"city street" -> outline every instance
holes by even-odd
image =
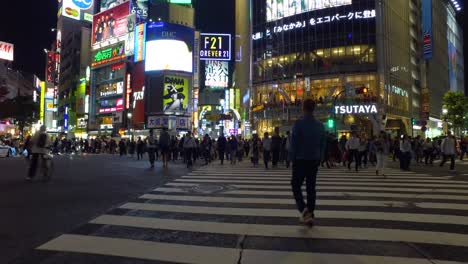
[[[432,263],[445,264],[468,263],[468,162],[457,162],[457,174],[448,173],[448,168],[413,166],[413,172],[401,172],[395,168],[389,169],[387,178],[377,177],[372,169],[366,169],[358,173],[349,172],[341,167],[320,170],[318,180],[318,206],[316,226],[311,229],[298,225],[298,215],[289,188],[290,170],[254,168],[246,161],[235,166],[214,164],[188,172],[180,166],[170,168],[166,174],[161,174],[160,163],[155,172],[148,171],[146,162],[141,163],[124,158],[105,156],[84,156],[72,159],[62,158],[58,161],[57,175],[51,183],[26,184],[18,174],[25,168],[21,160],[0,160],[1,168],[7,168],[8,174],[2,173],[2,211],[7,217],[1,220],[1,248],[7,247],[7,257],[22,256],[9,263],[74,263],[324,263]]]
[[[71,232],[82,224],[114,207],[129,201],[151,190],[161,182],[175,175],[187,173],[182,165],[174,165],[165,173],[158,162],[154,170],[150,170],[146,155],[144,161],[137,161],[127,157],[121,158],[117,155],[90,155],[86,156],[63,156],[55,158],[55,171],[52,181],[48,183],[37,182],[29,183],[24,181],[27,164],[23,158],[0,158],[0,208],[2,212],[0,219],[0,264],[9,263],[19,256],[26,263],[38,263],[39,261],[28,259],[33,249],[43,243],[64,233]]]

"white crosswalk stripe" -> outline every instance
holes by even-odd
[[[389,169],[386,178],[374,175],[372,169],[356,173],[346,171],[340,168],[320,170],[317,180],[317,195],[316,226],[311,229],[300,225],[290,185],[291,170],[279,169],[266,171],[260,168],[252,168],[246,162],[234,166],[224,166],[214,165],[203,167],[184,176],[172,180],[142,196],[90,221],[88,225],[101,228],[88,234],[65,234],[38,247],[41,251],[99,255],[155,261],[162,261],[182,263],[331,263],[371,264],[378,263],[428,264],[433,263],[445,264],[468,263],[468,181],[452,180],[450,176],[438,177],[421,173],[405,172]]]

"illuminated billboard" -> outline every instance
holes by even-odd
[[[147,0],[131,0],[130,2],[131,10],[130,14],[135,14],[137,17],[137,21],[146,20],[148,16],[148,5],[149,1]],[[101,3],[100,8],[100,12],[102,12],[115,7],[129,1],[130,0],[102,0]]]
[[[206,87],[215,88],[224,88],[228,87],[229,79],[229,63],[226,61],[213,61],[209,60],[211,61],[206,61],[205,70],[205,85]]]
[[[99,103],[99,108],[100,106],[99,113],[103,114],[104,113],[109,113],[121,111],[123,110],[124,103],[123,102],[123,98],[119,98],[117,99],[101,100]]]
[[[165,70],[178,71],[192,73],[193,71],[194,30],[191,28],[174,24],[161,22],[147,24],[146,40],[145,71],[160,71]]]
[[[169,0],[170,3],[177,4],[191,4],[192,2],[192,0]]]
[[[94,4],[95,0],[61,0],[63,1],[61,9],[61,12],[62,16],[77,20],[92,22],[93,21],[94,9],[95,8]]]
[[[111,63],[124,59],[126,57],[125,50],[125,46],[124,42],[120,42],[122,43],[116,43],[118,44],[103,49],[94,51],[92,54],[92,60],[91,65],[93,68]]]
[[[163,89],[164,87],[163,94],[163,111],[166,113],[180,113],[187,112],[188,108],[188,96],[189,82],[188,78],[181,77],[177,76],[164,76]]]
[[[134,25],[131,25],[132,29],[129,31],[128,24],[128,17],[130,13],[130,3],[126,2],[118,6],[95,15],[93,19],[93,26],[92,45],[109,40],[122,36],[126,34],[130,31],[133,31]]]
[[[135,30],[135,35],[134,39],[135,41],[134,45],[135,51],[134,61],[137,62],[143,61],[145,57],[146,51],[146,23],[137,26]]]
[[[3,60],[13,61],[14,57],[14,45],[10,43],[0,41],[0,59]]]
[[[266,0],[266,16],[267,22],[275,21],[283,18],[311,11],[336,7],[346,5],[351,5],[353,0]]]
[[[200,33],[200,43],[201,45],[199,54],[200,56],[200,60],[231,60],[231,35],[229,34]]]

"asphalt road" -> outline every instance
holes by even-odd
[[[173,165],[167,170],[163,170],[158,162],[155,169],[150,170],[148,160],[138,161],[129,157],[122,157],[107,155],[89,155],[85,156],[63,156],[55,158],[55,172],[51,182],[45,183],[38,181],[30,183],[24,181],[28,164],[23,158],[0,158],[0,263],[10,263],[18,261],[31,253],[35,247],[59,235],[70,231],[87,222],[91,219],[123,203],[136,198],[175,176],[186,174],[187,170],[181,164]]]

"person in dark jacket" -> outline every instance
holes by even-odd
[[[271,139],[271,143],[272,161],[272,167],[275,168],[276,168],[280,157],[280,155],[282,140],[279,134],[279,129],[277,126],[274,130],[274,133]]]
[[[144,149],[145,143],[141,140],[141,136],[140,138],[139,136],[136,144],[137,156],[137,160],[143,159]]]
[[[297,208],[301,214],[300,222],[310,226],[314,224],[314,214],[316,203],[316,178],[319,166],[323,156],[326,142],[325,131],[322,123],[313,116],[313,112],[315,108],[315,102],[311,99],[306,99],[303,104],[303,110],[304,114],[303,118],[297,120],[292,130],[291,145],[289,149],[289,153],[290,159],[293,163],[293,170],[291,184],[294,197],[296,202]],[[304,202],[302,191],[302,186],[305,179],[306,181],[307,203]]]
[[[225,156],[226,144],[227,141],[224,135],[220,135],[217,142],[217,146],[218,154],[221,164],[222,165],[223,165]]]

